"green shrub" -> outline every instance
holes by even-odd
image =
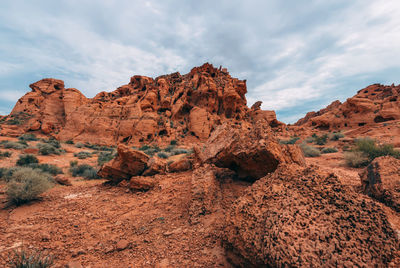
[[[178,144],[177,140],[171,140],[170,145],[177,145]],[[172,121],[171,120],[171,122],[172,122]]]
[[[113,152],[100,152],[99,156],[98,154],[98,159],[97,161],[99,166],[101,166],[105,163],[110,161],[115,157],[115,153]]]
[[[19,142],[15,142],[7,140],[4,140],[0,142],[0,146],[6,149],[14,149],[19,150],[24,149],[28,146],[25,144],[23,144]]]
[[[75,147],[78,148],[83,148],[84,146],[84,144],[80,142],[79,142],[75,144]]]
[[[61,145],[59,141],[54,138],[50,137],[52,138],[47,139],[49,140],[43,139],[42,140],[43,142],[49,144],[58,149],[62,148],[61,147]]]
[[[351,151],[349,152],[345,152],[344,154],[344,158],[347,165],[351,167],[356,167],[356,168],[368,165],[370,162],[370,161],[367,155],[360,151]]]
[[[293,137],[288,140],[280,140],[279,143],[282,144],[294,144],[301,138],[297,137]]]
[[[320,151],[316,148],[312,146],[310,146],[304,143],[302,143],[301,142],[300,147],[305,157],[316,157],[320,156]]]
[[[175,149],[175,145],[169,145],[165,148],[164,149],[165,152],[170,152]]]
[[[11,152],[7,151],[3,152],[0,152],[0,159],[3,158],[7,158],[11,156],[13,154]]]
[[[327,134],[323,134],[325,135],[317,136],[315,138],[315,144],[320,145],[325,145],[327,141],[328,137],[328,135]]]
[[[54,146],[50,143],[40,143],[36,145],[39,150],[39,154],[44,155],[49,155],[54,154],[59,155],[61,154],[61,150]]]
[[[76,177],[80,176],[89,179],[94,179],[98,178],[97,173],[97,171],[91,166],[87,164],[80,164],[82,165],[71,166],[70,171],[72,175],[72,176]]]
[[[340,132],[334,132],[329,134],[329,139],[335,141],[339,140],[339,139],[344,137],[344,134]]]
[[[74,144],[73,140],[68,140],[64,143],[73,145]]]
[[[51,164],[29,164],[28,167],[30,167],[34,169],[38,169],[42,171],[42,172],[46,172],[52,175],[63,174],[63,172],[61,168],[55,165]]]
[[[164,152],[160,152],[156,155],[161,158],[166,159],[169,157],[169,154],[168,154]]]
[[[144,152],[145,153],[150,156],[152,156],[157,153],[161,151],[161,150],[157,145],[153,146],[145,145],[141,147],[140,146],[139,150]]]
[[[173,152],[172,150],[170,154],[173,155],[185,154],[189,154],[193,152],[190,150],[185,149],[181,148],[177,148],[173,150]]]
[[[35,155],[29,154],[23,154],[25,155],[20,155],[19,158],[16,163],[17,166],[26,166],[26,165],[39,163],[39,161]]]
[[[333,153],[337,152],[339,151],[335,148],[331,148],[327,147],[328,148],[323,148],[321,151],[322,154]]]
[[[148,145],[144,145],[140,147],[139,150],[141,151],[145,151],[151,148],[152,147]]]
[[[18,250],[15,250],[13,253],[9,255],[8,262],[11,268],[44,268],[51,267],[53,264],[53,257],[50,255],[45,254],[41,252],[30,250],[32,251],[24,250],[26,249],[22,249]]]
[[[400,158],[400,152],[395,150],[392,144],[376,145],[376,141],[372,139],[367,137],[365,138],[359,138],[355,140],[355,145],[348,155],[346,159],[346,163],[350,166],[354,167],[358,167],[367,165],[376,158],[382,156],[391,156],[396,158]],[[355,160],[351,160],[353,157]]]
[[[74,157],[77,157],[78,159],[82,159],[91,158],[92,157],[92,153],[90,152],[84,151],[80,151],[82,152],[74,153]]]
[[[30,133],[26,133],[17,138],[20,140],[23,141],[37,141],[38,139],[34,134]]]
[[[106,146],[102,146],[98,149],[101,151],[113,152],[115,150],[113,149],[115,148]]]
[[[2,180],[5,180],[5,177],[8,171],[8,168],[1,167],[0,170],[0,180],[1,178],[0,182]]]
[[[6,193],[9,201],[17,206],[31,201],[36,199],[42,193],[46,191],[51,188],[52,184],[50,181],[51,177],[37,170],[31,168],[25,167],[14,171],[10,177],[9,181],[7,182]]]
[[[74,160],[73,160],[71,161],[70,162],[70,167],[73,167],[78,165],[78,161]]]
[[[313,143],[314,142],[314,138],[312,137],[307,137],[304,141],[307,143]]]

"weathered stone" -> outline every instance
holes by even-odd
[[[385,214],[378,205],[371,200],[347,187],[343,186],[335,175],[324,172],[313,166],[306,168],[295,165],[281,165],[275,172],[259,180],[246,190],[245,194],[234,203],[226,218],[226,227],[223,233],[228,259],[236,265],[242,267],[306,267],[315,266],[319,267],[354,266],[388,266],[397,251],[399,244],[394,231],[389,223]]]
[[[117,156],[112,160],[103,165],[98,174],[100,177],[107,178],[116,183],[118,183],[123,180],[131,178],[133,176],[141,175],[147,167],[147,162],[149,161],[149,157],[144,153],[140,151],[134,150],[124,145],[120,144],[117,149]]]
[[[364,171],[360,173],[361,182],[362,188],[362,192],[382,202],[391,207],[400,213],[400,160],[389,156],[385,156],[383,157],[379,157],[375,159],[366,167]]]

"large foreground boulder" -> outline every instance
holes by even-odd
[[[396,211],[400,212],[400,160],[389,156],[385,156],[374,159],[360,175],[362,188],[362,192],[382,202],[396,210]]]
[[[118,183],[123,180],[127,180],[134,176],[141,175],[146,168],[149,160],[149,156],[144,153],[140,151],[134,150],[124,145],[120,144],[117,149],[117,154],[116,158],[105,164],[102,167],[98,173],[98,175],[102,177],[107,178],[116,183]]]
[[[295,163],[301,165],[305,165],[305,161],[303,155],[298,147],[294,145],[280,145],[266,120],[260,120],[253,124],[232,124],[226,123],[216,128],[206,143],[201,147],[199,146],[194,148],[197,162],[201,164],[213,164],[218,167],[227,168],[234,170],[239,178],[249,180],[256,180],[275,170],[280,163]]]
[[[399,245],[396,236],[380,206],[373,201],[354,191],[343,186],[335,175],[324,172],[313,166],[306,168],[295,165],[282,165],[273,173],[257,181],[235,202],[226,218],[226,227],[223,235],[228,257],[234,264],[243,267],[354,267],[376,266],[380,267],[387,266],[391,261]]]

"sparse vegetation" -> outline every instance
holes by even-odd
[[[143,152],[150,156],[152,156],[157,153],[162,151],[161,150],[157,145],[152,146],[146,145],[143,146],[138,149]]]
[[[23,141],[37,141],[38,139],[34,134],[30,133],[26,133],[17,138],[20,140]]]
[[[111,161],[115,156],[115,152],[111,151],[112,152],[100,152],[99,156],[98,154],[98,159],[97,161],[99,166],[101,166],[105,163]]]
[[[164,152],[160,152],[156,155],[161,158],[166,159],[169,157],[169,154],[168,154]]]
[[[17,206],[22,204],[27,203],[38,198],[38,196],[52,187],[51,177],[45,173],[28,167],[20,167],[12,172],[9,179],[7,183],[6,192],[9,201]]]
[[[193,150],[190,150],[182,148],[176,148],[176,145],[170,145],[172,144],[169,145],[163,149],[159,148],[158,146],[154,146],[144,145],[138,149],[143,152],[150,156],[157,154],[158,157],[166,159],[167,158],[174,155],[185,154],[191,154]]]
[[[324,134],[320,136],[316,136],[315,139],[315,144],[320,145],[325,145],[327,141],[328,137],[328,135],[326,134]]]
[[[91,158],[92,157],[92,153],[90,152],[84,151],[80,151],[82,152],[74,153],[74,157],[77,157],[78,159],[82,159]]]
[[[27,146],[26,142],[24,143],[20,142],[16,142],[7,140],[4,140],[0,142],[0,146],[6,149],[10,149],[21,150],[26,148]]]
[[[43,142],[49,144],[58,149],[62,148],[61,147],[61,145],[59,141],[53,138],[48,138],[50,139],[45,140],[47,139],[42,139]]]
[[[64,143],[72,145],[75,143],[71,140],[68,140]]]
[[[400,151],[396,151],[393,146],[394,145],[389,144],[377,145],[375,140],[368,138],[359,138],[355,140],[355,145],[353,149],[345,154],[345,160],[347,164],[352,167],[359,167],[368,165],[372,161],[376,158],[382,156],[391,156],[396,158],[400,158]]]
[[[70,162],[70,167],[73,167],[78,165],[78,161],[74,160],[73,160],[71,161]]]
[[[363,152],[359,151],[352,151],[348,152],[345,152],[344,154],[344,158],[347,165],[351,167],[360,167],[368,165],[370,162],[368,158]]]
[[[84,146],[84,144],[80,142],[79,142],[75,144],[75,147],[78,148],[83,148]]]
[[[319,149],[312,146],[310,146],[305,143],[301,143],[300,146],[301,149],[305,157],[316,157],[320,156],[321,153],[320,153]]]
[[[336,148],[332,147],[326,147],[328,148],[323,148],[321,151],[322,154],[333,153],[338,152],[338,150]]]
[[[79,176],[88,179],[96,179],[98,178],[97,174],[97,170],[96,170],[91,166],[87,164],[82,164],[78,165],[75,165],[70,167],[70,171],[72,175],[72,176],[77,177]]]
[[[177,140],[171,140],[170,145],[177,145],[178,144]],[[171,120],[171,122],[172,122],[172,121]]]
[[[34,251],[29,251],[25,249],[18,249],[20,250],[16,250],[11,254],[9,256],[9,260],[8,262],[11,268],[44,268],[51,267],[53,263],[53,256],[46,254],[42,252]]]
[[[54,176],[55,175],[59,174],[63,174],[63,173],[62,169],[55,165],[51,164],[29,164],[28,167],[30,167],[34,169],[38,169],[42,171],[50,174]]]
[[[10,125],[19,125],[23,124],[29,119],[32,117],[31,115],[25,112],[18,112],[18,113],[10,115],[6,117],[5,118],[3,122],[4,123]]]
[[[29,154],[22,154],[24,155],[20,155],[19,158],[16,163],[17,166],[26,166],[30,164],[35,164],[39,163],[39,161],[35,155]]]
[[[332,132],[334,133],[330,133],[328,136],[330,140],[336,141],[344,137],[344,134],[340,132]]]
[[[60,147],[55,147],[53,144],[49,143],[40,143],[36,145],[39,150],[39,154],[44,155],[49,155],[53,154],[60,155],[62,151],[59,149],[58,148]]]
[[[0,159],[5,158],[7,158],[11,156],[13,154],[10,152],[6,151],[4,152],[0,152]]]
[[[297,137],[292,137],[288,140],[279,140],[279,143],[282,144],[294,144],[301,138]]]

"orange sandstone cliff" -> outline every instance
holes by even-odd
[[[133,76],[128,84],[122,86],[111,92],[101,92],[91,99],[84,96],[79,90],[72,88],[64,88],[64,81],[53,79],[43,79],[30,85],[32,91],[28,93],[19,100],[9,116],[3,119],[1,134],[16,136],[28,131],[40,131],[45,134],[50,134],[61,140],[70,140],[112,145],[120,143],[137,144],[144,142],[167,142],[171,140],[181,140],[185,142],[193,142],[206,140],[215,127],[226,121],[240,121],[245,120],[252,121],[262,119],[266,120],[271,126],[278,126],[283,124],[276,120],[275,111],[264,111],[260,109],[260,102],[256,103],[251,109],[248,108],[245,95],[247,92],[246,81],[232,78],[225,68],[216,68],[207,63],[201,66],[193,68],[188,74],[182,75],[178,72],[153,78],[142,76]],[[10,120],[15,123],[6,124]]]
[[[317,112],[310,112],[303,118],[297,121],[295,125],[302,126],[307,126],[317,128],[323,130],[332,130],[344,128],[353,128],[366,125],[369,126],[374,125],[378,123],[400,119],[400,86],[387,86],[379,84],[373,84],[359,91],[356,95],[342,103],[338,100],[333,102],[325,108]]]

